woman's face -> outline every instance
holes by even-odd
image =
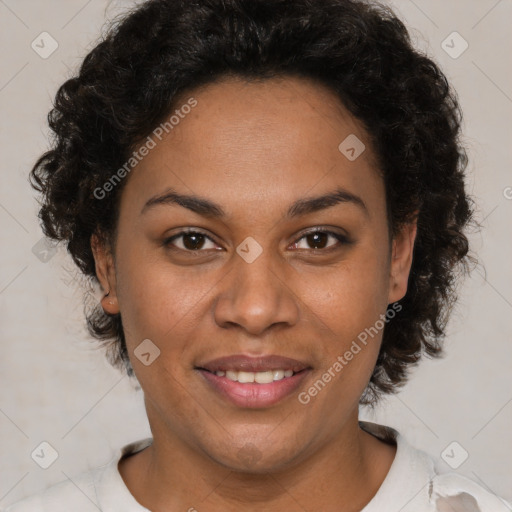
[[[190,94],[198,104],[180,110],[179,121],[160,138],[151,135],[156,144],[131,172],[122,194],[114,264],[105,252],[95,248],[98,276],[114,304],[103,303],[106,311],[121,314],[130,358],[143,391],[154,438],[180,444],[225,466],[241,470],[266,471],[303,460],[341,433],[357,415],[358,401],[373,371],[381,342],[384,313],[388,305],[405,295],[414,237],[414,227],[408,227],[392,242],[388,236],[384,183],[376,168],[367,134],[330,91],[305,80],[290,78],[254,83],[225,79]],[[182,196],[200,198],[202,202],[166,197],[170,192]],[[337,193],[337,200],[315,199]]]

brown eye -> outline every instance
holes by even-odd
[[[198,252],[203,249],[209,249],[216,248],[216,246],[212,239],[203,233],[196,231],[183,231],[165,240],[164,245],[169,248],[193,252]],[[212,247],[205,247],[209,241],[212,245]],[[181,243],[175,243],[175,241],[179,240],[182,239]]]
[[[317,232],[315,233],[306,235],[306,239],[308,244],[315,249],[320,249],[325,248],[328,244],[328,239],[331,236],[324,232]]]
[[[329,231],[322,230],[318,230],[311,231],[302,236],[298,241],[293,244],[296,249],[311,249],[316,250],[329,249],[336,246],[336,240],[340,246],[348,243],[347,237],[341,234]],[[303,240],[306,242],[307,247],[299,247],[299,243]],[[329,244],[329,239],[334,239],[335,242]]]

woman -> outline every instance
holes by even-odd
[[[395,429],[358,420],[358,404],[373,404],[405,383],[408,368],[424,354],[439,355],[457,276],[468,263],[468,244],[464,231],[473,213],[464,186],[465,152],[458,142],[460,113],[456,97],[436,64],[412,48],[405,26],[386,7],[353,0],[149,0],[127,15],[85,59],[78,75],[61,86],[49,122],[56,135],[54,148],[41,157],[32,170],[33,185],[43,194],[40,215],[47,237],[65,242],[78,267],[104,290],[101,304],[87,320],[91,333],[106,344],[111,363],[137,377],[143,390],[152,437],[123,447],[110,464],[13,506],[8,511],[223,511],[230,510],[415,511],[505,511],[510,506],[475,483],[455,474],[438,475],[429,456],[413,448]]]

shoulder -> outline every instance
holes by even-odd
[[[139,505],[126,487],[118,470],[118,463],[121,457],[135,453],[147,447],[152,442],[152,438],[147,438],[129,444],[117,450],[109,463],[83,473],[76,477],[70,478],[49,488],[42,492],[18,502],[0,511],[1,512],[70,512],[92,512],[117,510],[141,512],[148,512]]]
[[[442,473],[437,466],[438,461],[425,452],[414,447],[397,431],[389,427],[368,422],[360,422],[360,427],[386,442],[395,442],[397,446],[396,455],[388,474],[377,493],[364,510],[364,512],[395,512],[399,510],[403,512],[512,512],[511,505],[476,482],[457,473]]]
[[[445,473],[441,474],[437,474],[431,479],[429,492],[432,503],[434,503],[436,512],[451,511],[455,511],[459,510],[467,512],[512,512],[512,506],[501,498],[490,492],[476,482],[470,479],[456,473]]]

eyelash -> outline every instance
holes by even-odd
[[[164,240],[163,245],[167,248],[173,251],[179,251],[193,254],[194,253],[199,253],[207,251],[203,249],[192,250],[179,248],[173,245],[174,241],[186,235],[196,234],[197,235],[201,235],[212,242],[217,243],[205,233],[197,229],[188,229],[180,232]],[[342,234],[327,230],[318,228],[315,228],[302,234],[292,245],[296,244],[304,238],[305,238],[309,235],[319,233],[329,235],[336,239],[341,245],[348,245],[352,243],[348,238],[348,237]],[[311,251],[322,251],[323,253],[327,253],[340,248],[340,247],[335,244],[334,246],[330,246],[322,249],[308,249]],[[300,250],[309,250],[307,249],[297,249]]]

